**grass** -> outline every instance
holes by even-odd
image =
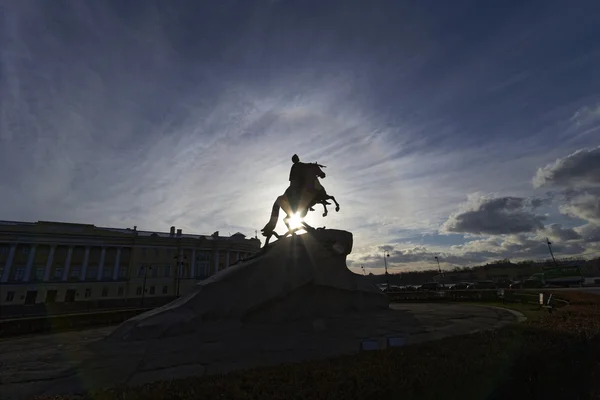
[[[525,304],[509,306],[534,317],[522,324],[512,324],[500,330],[443,339],[438,341],[383,351],[275,367],[265,367],[218,376],[191,378],[168,382],[158,382],[135,388],[119,388],[86,394],[83,398],[99,400],[177,399],[366,399],[524,399],[541,398],[564,399],[600,399],[600,296],[569,292],[557,294],[572,304],[553,313],[531,309]],[[46,397],[46,399],[65,399],[69,397]]]

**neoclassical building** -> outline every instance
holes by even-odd
[[[170,232],[138,231],[137,227],[123,229],[100,227],[92,225],[39,221],[34,223],[27,222],[0,221],[0,306],[31,305],[38,303],[51,303],[125,299],[160,296],[167,297],[177,296],[191,289],[197,282],[257,252],[262,244],[258,238],[247,239],[240,233],[225,237],[216,232],[211,235],[183,234],[181,229],[170,228]]]

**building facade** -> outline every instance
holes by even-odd
[[[171,228],[169,233],[159,232],[137,231],[137,227],[124,229],[98,227],[91,225],[38,221],[34,223],[24,222],[0,221],[0,307],[26,305],[99,301],[119,303],[128,299],[179,296],[192,289],[198,281],[208,277],[259,251],[261,244],[258,238],[247,239],[240,233],[225,237],[219,236],[218,231],[211,235],[183,234],[181,229]]]

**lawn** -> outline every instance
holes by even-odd
[[[507,306],[527,313],[529,320],[522,324],[512,324],[500,330],[455,337],[408,347],[344,356],[322,361],[314,361],[275,367],[266,367],[232,373],[222,376],[191,378],[168,382],[158,382],[135,388],[120,388],[87,394],[86,399],[157,399],[411,399],[589,399],[600,398],[600,296],[571,292],[554,294],[567,300],[572,304],[552,313],[534,310],[538,307],[523,304]],[[69,397],[46,397],[63,400]]]

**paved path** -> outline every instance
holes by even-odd
[[[401,337],[407,345],[481,330],[494,329],[517,319],[514,313],[504,309],[458,304],[393,304],[390,310],[377,313],[330,318],[279,326],[226,323],[208,325],[201,332],[177,337],[150,341],[114,343],[102,340],[114,327],[12,339],[0,341],[0,382],[3,399],[20,399],[42,394],[80,393],[86,390],[124,384],[133,386],[155,381],[222,373],[251,367],[300,361],[358,352],[362,339],[375,339],[385,344],[387,337]]]

